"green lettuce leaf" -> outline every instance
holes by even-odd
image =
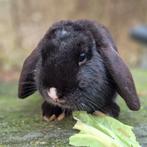
[[[140,147],[139,143],[136,140],[135,134],[132,132],[133,127],[126,125],[115,119],[109,116],[105,115],[101,113],[97,116],[92,115],[87,113],[83,111],[77,111],[73,113],[73,115],[74,119],[78,121],[77,122],[73,128],[81,131],[79,133],[74,135],[69,138],[70,142],[71,145],[78,146],[98,147]]]

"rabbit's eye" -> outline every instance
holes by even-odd
[[[86,62],[87,58],[87,57],[86,53],[81,53],[79,57],[79,65],[80,65]]]

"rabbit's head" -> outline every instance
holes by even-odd
[[[91,21],[83,20],[77,21],[62,21],[55,24],[50,28],[39,43],[37,47],[25,61],[20,78],[19,83],[19,97],[24,98],[30,95],[38,90],[47,102],[63,107],[71,109],[85,110],[90,112],[95,110],[100,109],[106,104],[111,102],[115,95],[116,91],[123,97],[127,104],[130,109],[134,110],[138,110],[140,106],[131,74],[125,64],[120,57],[118,53],[115,45],[109,33],[106,28]]]

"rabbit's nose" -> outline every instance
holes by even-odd
[[[55,87],[51,87],[47,92],[50,98],[51,98],[55,101],[59,98],[57,94],[57,89]]]
[[[60,100],[58,99],[62,99],[62,95],[63,96],[60,90],[54,87],[52,87],[48,89],[47,93],[49,97],[55,101]]]

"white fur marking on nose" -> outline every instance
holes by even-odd
[[[49,92],[47,92],[50,97],[54,100],[58,99],[57,92],[56,88],[55,87],[51,87],[48,91]]]
[[[61,33],[63,37],[65,34],[68,34],[66,33],[68,32],[63,29]]]

